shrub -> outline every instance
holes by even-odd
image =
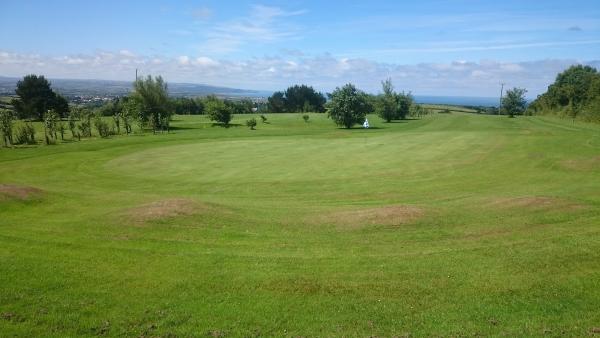
[[[205,105],[205,109],[209,118],[213,121],[224,124],[226,127],[232,119],[232,113],[228,106],[224,102],[224,101],[220,99],[215,96],[210,96],[206,98]]]
[[[94,125],[97,130],[99,135],[103,138],[110,136],[110,128],[107,122],[103,120],[99,117],[96,117],[94,121]]]
[[[0,109],[0,135],[1,133],[5,144],[5,146],[9,146],[12,142],[12,127],[14,118],[14,114],[10,110]]]
[[[48,110],[44,116],[44,122],[43,120],[44,125],[45,139],[47,145],[56,142],[50,142],[50,139],[56,140],[57,138],[58,125],[60,121],[60,118],[57,112],[53,110]]]
[[[309,116],[308,114],[304,114],[302,117],[304,121],[304,122],[308,122],[310,117]]]
[[[246,126],[247,126],[252,130],[254,130],[257,124],[257,122],[255,118],[253,118],[246,121]]]
[[[26,124],[19,127],[17,129],[15,137],[15,143],[18,144],[35,144],[35,130],[32,124],[30,123],[26,123]]]
[[[260,117],[263,123],[266,123],[267,119],[267,117],[265,117],[265,116],[261,114]]]

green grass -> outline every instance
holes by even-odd
[[[299,115],[271,115],[252,132],[247,127],[215,128],[203,117],[176,117],[172,134],[123,136],[54,145],[0,150],[0,183],[36,187],[44,192],[26,200],[7,197],[0,201],[0,336],[291,336],[580,336],[590,336],[600,321],[600,126],[535,116],[514,118],[454,113],[389,124],[370,116],[372,129],[339,130],[323,115],[312,114],[308,124]],[[192,200],[200,205],[198,213],[144,221],[136,220],[131,214],[148,203],[174,198]],[[368,221],[349,209],[372,215],[387,206],[409,206],[421,210],[420,217],[392,225],[384,216]],[[249,117],[241,115],[232,122],[242,124]]]

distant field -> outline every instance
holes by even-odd
[[[455,112],[388,124],[369,116],[372,129],[337,129],[325,115],[312,114],[308,124],[297,114],[267,115],[269,124],[260,123],[254,132],[243,126],[215,127],[203,116],[177,116],[171,134],[122,136],[56,145],[0,150],[0,336],[197,336],[201,337],[316,336],[412,336],[555,336],[584,337],[600,330],[600,126],[549,118],[488,116]],[[248,116],[237,116],[233,123],[242,125]]]
[[[451,112],[468,113],[477,113],[476,109],[469,108],[461,106],[452,105],[434,104],[423,104],[422,106],[431,110],[436,113],[441,111],[448,110]]]

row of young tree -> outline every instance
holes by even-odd
[[[94,128],[100,137],[107,137],[113,134],[121,134],[121,126],[127,135],[132,132],[134,123],[138,124],[140,129],[149,128],[155,131],[169,131],[169,123],[172,112],[167,92],[167,85],[161,77],[141,79],[134,82],[134,89],[131,95],[98,110],[92,110],[86,107],[74,106],[53,105],[53,98],[61,97],[53,91],[48,81],[42,76],[28,75],[23,80],[18,82],[16,92],[17,98],[13,100],[14,111],[4,109],[0,110],[0,127],[5,145],[16,144],[36,144],[36,132],[32,121],[41,121],[44,133],[43,139],[46,144],[56,143],[59,134],[63,141],[68,130],[72,140],[79,140],[83,137],[92,137]],[[24,123],[13,131],[13,127],[15,119],[23,119]],[[108,112],[112,118],[112,123],[102,116]]]
[[[169,132],[172,114],[207,114],[212,121],[228,126],[234,114],[245,114],[254,112],[254,103],[249,100],[233,101],[221,99],[213,95],[200,99],[177,98],[169,99],[167,83],[160,76],[156,77],[149,76],[135,81],[130,95],[105,104],[98,109],[93,110],[82,106],[69,106],[64,98],[52,90],[50,83],[43,76],[29,75],[18,82],[16,90],[17,98],[13,99],[14,112],[7,109],[0,109],[0,129],[5,145],[18,144],[36,144],[36,131],[32,122],[37,121],[42,122],[45,144],[54,144],[58,138],[58,134],[63,141],[68,130],[72,140],[79,140],[83,137],[92,137],[94,129],[100,137],[107,137],[114,134],[121,134],[122,129],[127,134],[131,134],[134,125],[138,125],[140,130],[150,129],[154,132]],[[13,131],[14,122],[17,118],[25,121]]]
[[[571,67],[557,75],[555,82],[549,86],[547,92],[538,96],[529,106],[527,112],[536,115],[547,115],[549,114],[600,122],[600,74],[597,69],[589,66],[577,65]]]

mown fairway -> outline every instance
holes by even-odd
[[[311,115],[311,123],[304,123],[299,115],[269,115],[269,124],[260,123],[254,132],[245,127],[215,128],[203,117],[175,117],[173,134],[112,137],[51,146],[0,150],[0,336],[310,336],[590,336],[600,329],[600,126],[534,117],[515,118],[454,114],[386,124],[371,116],[372,129],[339,130],[323,115]],[[233,123],[242,123],[248,117],[238,117]]]

